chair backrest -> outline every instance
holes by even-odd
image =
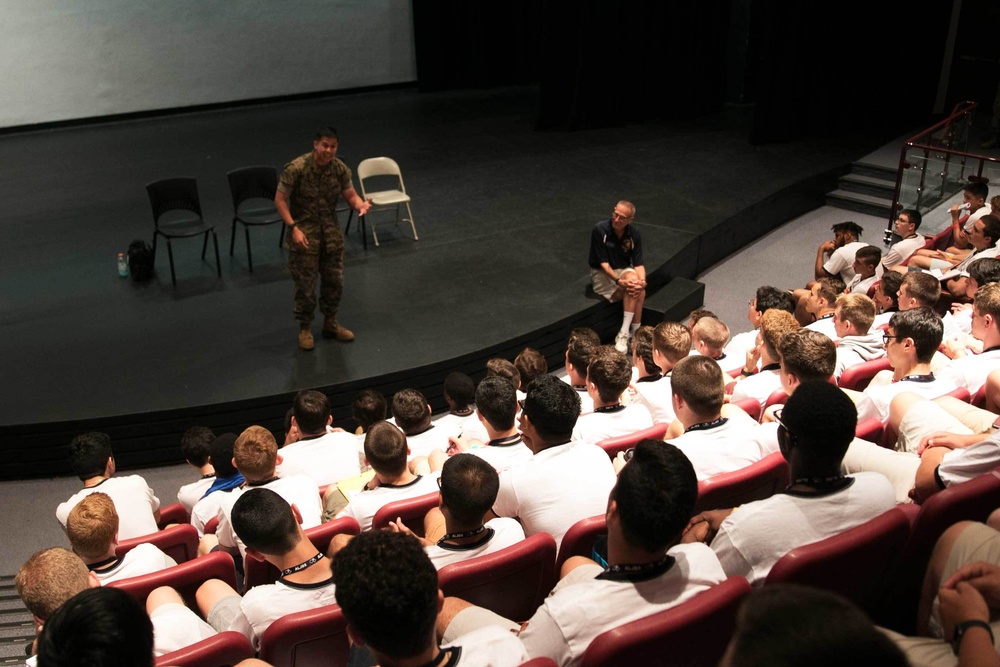
[[[558,664],[553,659],[546,657],[537,657],[521,664],[520,667],[558,667]]]
[[[251,643],[244,634],[234,631],[224,631],[181,649],[163,655],[156,658],[156,667],[231,667],[246,659],[254,657],[254,652]]]
[[[190,523],[190,515],[184,506],[179,503],[174,503],[160,507],[160,518],[158,524],[161,529],[170,524],[179,524]]]
[[[386,157],[376,157],[362,160],[359,164],[356,171],[358,178],[362,180],[370,177],[385,176],[401,176],[401,172],[399,166],[393,159]]]
[[[559,547],[555,571],[558,576],[565,561],[572,556],[579,556],[590,557],[593,551],[594,544],[599,536],[607,533],[606,514],[601,514],[578,521],[566,532]]]
[[[326,553],[333,537],[339,534],[358,535],[360,531],[360,527],[356,520],[351,517],[342,517],[303,531],[318,551]],[[266,561],[259,561],[247,555],[244,559],[244,591],[249,590],[256,586],[274,583],[280,577],[280,571],[273,565]]]
[[[609,630],[597,636],[585,651],[580,667],[598,667],[608,665],[636,665],[669,664],[673,666],[715,665],[723,656],[730,636],[735,630],[737,612],[741,603],[751,590],[745,578],[732,577],[685,602],[669,609]]]
[[[202,213],[196,179],[183,177],[160,180],[150,183],[146,186],[154,220],[157,224],[164,213],[175,210],[185,210],[192,211],[202,218]]]
[[[778,560],[767,576],[765,584],[789,582],[829,589],[845,596],[870,613],[877,602],[881,600],[891,576],[895,571],[910,534],[910,523],[905,513],[898,509],[892,509],[858,526],[826,539],[794,549]]]
[[[959,387],[946,394],[946,395],[967,403],[971,403],[972,398],[967,388],[963,387]]]
[[[232,558],[228,553],[217,551],[169,568],[150,574],[114,581],[107,585],[124,590],[144,604],[150,592],[161,586],[169,586],[177,590],[187,603],[195,608],[195,592],[200,585],[210,579],[219,579],[230,585],[233,589],[237,588],[235,565]]]
[[[844,370],[841,376],[838,384],[841,388],[862,391],[870,382],[875,375],[880,371],[890,369],[891,366],[887,357],[883,357],[851,366]]]
[[[973,406],[980,408],[985,409],[986,401],[986,386],[985,384],[971,397],[970,401]]]
[[[116,555],[119,559],[132,549],[141,544],[147,543],[155,545],[179,564],[197,558],[198,536],[197,530],[190,523],[175,525],[148,535],[133,538],[119,542],[116,548]]]
[[[391,502],[380,508],[373,517],[371,529],[376,530],[389,527],[389,522],[401,518],[408,528],[422,537],[424,531],[423,520],[427,513],[433,508],[439,506],[439,492],[435,492],[408,499]]]
[[[854,437],[878,444],[882,444],[884,430],[884,426],[878,418],[872,417],[857,424]]]
[[[952,228],[949,226],[937,234],[929,238],[925,243],[925,248],[939,250],[946,250],[952,240]],[[907,258],[907,264],[910,258]]]
[[[777,389],[768,396],[763,407],[765,410],[772,405],[779,404],[786,404],[789,395],[782,389]]]
[[[664,423],[657,423],[650,427],[632,433],[628,435],[605,439],[596,444],[606,451],[612,460],[616,457],[618,453],[636,445],[641,440],[648,438],[662,440],[666,432],[668,425]]]
[[[287,615],[272,623],[263,633],[260,643],[260,659],[275,667],[310,667],[314,665],[327,665],[331,667],[347,666],[349,645],[346,629],[347,623],[339,606],[335,604]]]
[[[227,175],[234,212],[238,212],[241,203],[250,199],[261,199],[274,200],[278,181],[277,172],[273,166],[251,166],[232,170]]]
[[[698,497],[695,508],[695,514],[703,511],[736,507],[744,503],[767,498],[787,486],[789,475],[788,465],[781,453],[777,452],[740,470],[711,477],[698,482]]]
[[[478,606],[486,608],[506,618],[516,621],[524,621],[531,617],[556,583],[555,565],[556,547],[554,539],[546,533],[538,533],[508,548],[492,553],[447,565],[439,571],[439,587],[446,596],[455,596]]]
[[[219,524],[219,520],[218,516],[213,517],[213,518],[206,522],[204,529],[204,534],[215,534],[217,530]]]
[[[746,398],[731,402],[732,404],[742,409],[749,416],[756,421],[760,421],[762,411],[762,407],[760,403],[757,399],[750,397]]]

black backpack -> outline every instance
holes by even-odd
[[[153,252],[151,246],[143,240],[134,240],[129,246],[127,252],[127,260],[129,272],[133,280],[139,282],[144,282],[152,278],[154,273],[153,268]]]

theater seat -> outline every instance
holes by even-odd
[[[332,538],[338,534],[359,535],[360,527],[356,520],[351,517],[341,517],[304,531],[317,550],[325,554],[329,548]],[[280,576],[279,570],[269,562],[257,560],[249,556],[244,557],[245,592],[256,586],[274,583]]]
[[[668,427],[668,424],[662,423],[657,423],[652,426],[635,432],[628,435],[604,439],[596,444],[606,451],[613,461],[619,452],[624,451],[634,446],[641,440],[649,438],[649,439],[662,440]]]
[[[878,418],[872,417],[857,424],[855,432],[855,437],[870,442],[877,444],[881,443],[885,446],[883,442],[884,425]]]
[[[967,388],[963,387],[959,387],[946,394],[946,395],[967,403],[971,403],[972,398]]]
[[[783,405],[788,400],[788,394],[782,389],[777,389],[769,395],[765,402],[763,409],[765,410],[773,405],[779,404]]]
[[[373,518],[371,529],[377,530],[389,527],[389,522],[401,518],[404,524],[417,535],[423,536],[424,530],[424,518],[429,511],[439,505],[439,492],[434,492],[413,498],[388,503],[377,511]]]
[[[169,568],[150,574],[114,581],[107,585],[124,590],[144,604],[149,594],[155,589],[162,586],[169,586],[177,590],[188,605],[196,609],[195,592],[200,585],[210,579],[219,579],[229,584],[235,591],[237,582],[234,561],[228,553],[217,551]]]
[[[168,653],[156,658],[156,667],[230,667],[246,659],[254,657],[254,652],[249,640],[242,633],[233,631],[224,631],[184,648]]]
[[[731,402],[731,404],[740,408],[749,416],[759,423],[762,412],[762,407],[759,401],[753,398],[746,398]]]
[[[698,497],[695,508],[695,513],[716,509],[726,509],[735,507],[745,503],[766,498],[783,489],[788,485],[789,471],[787,462],[780,452],[769,455],[760,461],[734,472],[714,476],[698,482]]]
[[[217,530],[219,524],[219,520],[218,515],[206,522],[204,529],[204,534],[215,534]]]
[[[874,376],[880,371],[891,369],[891,366],[887,357],[883,357],[851,366],[844,370],[838,382],[838,386],[843,389],[851,389],[857,391],[863,391],[868,385]]]
[[[514,621],[524,621],[531,617],[555,584],[557,579],[555,570],[556,546],[554,539],[546,533],[538,533],[521,542],[500,551],[447,565],[439,571],[439,587],[446,596],[454,596],[481,607],[487,608],[504,617]]]
[[[581,667],[603,667],[609,665],[645,665],[668,664],[672,667],[714,665],[722,658],[729,640],[735,629],[736,615],[740,604],[751,590],[745,579],[737,576],[728,579],[684,603],[640,620],[633,621],[598,635],[586,650],[581,661]]]
[[[765,585],[779,583],[794,583],[831,590],[851,600],[868,613],[872,612],[885,593],[889,579],[897,567],[910,534],[910,523],[905,513],[898,509],[892,509],[858,526],[826,539],[794,549],[778,560],[765,579]]]
[[[157,525],[161,529],[170,524],[179,524],[190,523],[190,515],[183,505],[179,503],[175,503],[160,507],[160,518]]]
[[[986,386],[985,384],[971,397],[970,401],[972,405],[978,408],[985,409],[986,401]]]
[[[599,536],[607,533],[606,514],[602,514],[577,521],[565,534],[559,548],[556,562],[555,573],[558,578],[562,566],[569,557],[577,556],[591,557],[595,541]]]
[[[343,667],[347,665],[349,645],[346,629],[347,623],[339,606],[335,604],[287,615],[272,623],[263,633],[260,643],[260,659],[275,667],[311,667],[318,665],[333,667]]]
[[[191,524],[179,524],[154,533],[119,542],[115,550],[116,556],[120,559],[129,551],[139,545],[148,543],[156,546],[178,563],[182,563],[197,557],[198,537],[197,531]]]

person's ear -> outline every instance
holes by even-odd
[[[300,524],[302,523],[302,516],[300,511],[296,504],[292,503],[290,506],[297,523]]]
[[[326,423],[327,427],[328,426],[332,425],[333,420],[331,415],[330,417],[329,415]]]
[[[364,647],[365,643],[363,639],[358,635],[356,631],[349,622],[345,627],[346,632],[349,638],[351,643],[360,647]]]
[[[279,452],[276,456],[275,462],[275,466],[280,466],[283,462],[283,457]]]

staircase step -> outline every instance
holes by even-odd
[[[887,199],[891,199],[894,189],[894,182],[890,182],[883,179],[865,176],[852,173],[839,178],[839,188],[845,191]]]
[[[855,175],[887,181],[894,185],[895,183],[897,171],[896,169],[870,163],[854,162],[851,166],[851,173]]]
[[[827,205],[876,216],[889,216],[892,204],[891,199],[883,198],[839,189],[826,194],[826,201]]]

